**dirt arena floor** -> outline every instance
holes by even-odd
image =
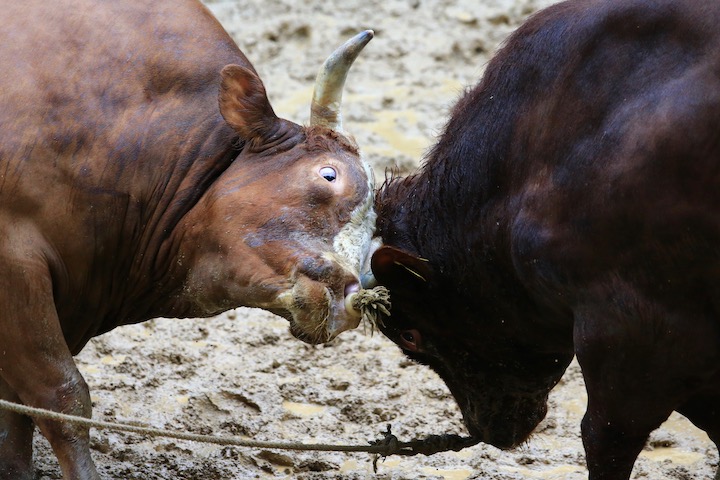
[[[363,444],[377,438],[388,422],[401,440],[446,433],[466,434],[457,407],[445,386],[430,370],[407,361],[398,349],[379,334],[350,331],[326,346],[308,346],[290,337],[286,321],[259,310],[239,309],[209,320],[160,319],[134,326],[122,327],[91,342],[76,359],[91,388],[95,418],[205,434],[242,436],[260,440]],[[531,13],[553,2],[546,0],[348,0],[341,2],[310,0],[206,0],[209,6],[259,71],[277,113],[299,123],[307,122],[313,82],[318,66],[333,49],[361,29],[374,28],[376,35],[350,72],[344,99],[344,126],[355,135],[380,180],[389,166],[410,172],[436,136],[463,87],[475,84],[496,47]],[[575,480],[587,478],[579,424],[587,401],[579,369],[574,363],[552,394],[548,416],[525,445],[508,453],[483,444],[457,452],[407,458],[391,457],[379,463],[376,475],[369,454],[283,452],[227,447],[93,430],[93,454],[104,479],[166,479],[209,480],[259,478],[319,479],[540,479]],[[676,414],[650,438],[632,473],[635,479],[710,479],[718,463],[717,452],[707,436]],[[36,459],[40,479],[60,479],[57,463],[45,440],[38,435]]]

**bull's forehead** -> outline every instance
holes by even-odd
[[[373,208],[375,185],[374,173],[368,162],[361,158],[361,163],[366,174],[367,182],[367,194],[351,213],[348,223],[343,226],[333,240],[334,259],[340,263],[354,274],[359,276],[361,268],[370,249],[371,243],[375,229],[376,215]]]

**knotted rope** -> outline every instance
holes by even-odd
[[[252,440],[235,436],[219,436],[188,433],[129,424],[95,420],[15,403],[0,399],[0,409],[31,417],[64,422],[102,430],[124,431],[137,434],[229,446],[270,449],[310,451],[364,452],[374,454],[373,468],[377,473],[377,460],[391,455],[412,456],[419,454],[430,455],[445,451],[457,451],[476,444],[480,441],[472,437],[462,437],[454,434],[434,435],[408,442],[401,442],[391,432],[391,425],[387,424],[387,431],[381,432],[383,439],[370,441],[368,445],[307,444],[296,442],[277,442]],[[352,307],[361,312],[363,321],[370,325],[371,333],[383,323],[383,316],[389,316],[391,304],[388,290],[384,287],[378,286],[371,289],[360,290],[352,300]]]
[[[448,450],[458,451],[466,447],[476,445],[479,441],[471,437],[462,437],[453,434],[428,436],[426,439],[401,442],[391,432],[391,428],[388,423],[386,432],[381,432],[385,437],[380,440],[370,441],[368,445],[307,444],[296,442],[278,442],[250,440],[236,436],[218,436],[188,433],[121,423],[94,420],[84,417],[65,414],[15,403],[0,399],[0,408],[22,415],[64,422],[102,430],[124,431],[137,434],[214,444],[226,446],[236,446],[253,448],[310,451],[364,452],[376,454],[380,457],[386,457],[390,455],[411,456],[419,454],[430,455]],[[378,457],[372,462],[375,469]]]
[[[371,334],[383,324],[383,316],[387,317],[390,316],[390,311],[391,305],[389,292],[387,288],[382,286],[377,286],[371,289],[364,289],[357,292],[352,299],[352,306],[356,311],[360,311],[363,319],[364,325],[370,325],[370,330]]]

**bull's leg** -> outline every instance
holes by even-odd
[[[0,361],[0,365],[8,383],[17,393],[20,400],[24,404],[69,414],[90,417],[91,413],[90,397],[87,385],[75,366],[69,351],[65,350],[65,355],[58,355],[62,352],[53,352],[52,358],[48,358],[50,352],[39,350],[36,345],[25,344],[27,354],[11,367],[10,362]],[[89,444],[89,433],[87,428],[50,420],[36,419],[35,422],[51,445],[58,459],[64,478],[70,480],[95,480],[99,478],[91,458]]]
[[[625,480],[629,478],[635,461],[651,431],[659,427],[692,393],[693,388],[705,381],[714,367],[717,335],[715,323],[701,311],[680,315],[678,311],[667,311],[661,302],[652,302],[627,284],[616,280],[611,284],[602,286],[591,294],[596,300],[575,310],[574,343],[578,360],[582,368],[588,394],[588,409],[582,423],[583,442],[585,446],[590,480]]]
[[[589,473],[589,480],[625,480],[629,479],[635,462],[645,443],[651,431],[659,425],[638,429],[638,425],[632,425],[628,423],[619,424],[607,419],[612,417],[601,409],[594,409],[589,406],[582,422],[582,432],[583,444],[585,448],[587,465]],[[587,396],[591,396],[590,389]]]
[[[91,416],[91,406],[88,387],[75,365],[71,354],[66,344],[55,308],[50,275],[43,256],[30,253],[9,259],[0,253],[0,338],[0,370],[7,385],[24,404],[74,415]],[[50,443],[58,459],[65,479],[70,480],[95,480],[99,478],[90,455],[88,428],[63,423],[39,419],[35,422]],[[15,429],[15,435],[27,436],[27,425],[24,431]],[[26,464],[28,455],[24,449],[20,456]]]
[[[29,480],[33,477],[32,466],[32,438],[34,426],[30,418],[4,410],[0,410],[0,480]],[[2,378],[0,378],[0,399],[18,403],[18,397]]]

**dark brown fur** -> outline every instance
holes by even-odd
[[[469,431],[482,441],[507,449],[524,441],[545,414],[547,395],[576,354],[588,385],[589,404],[582,427],[591,479],[627,479],[649,433],[663,422],[673,410],[678,410],[720,443],[720,93],[720,7],[715,2],[624,0],[578,0],[551,6],[524,24],[490,63],[482,80],[456,103],[443,134],[416,175],[389,180],[377,194],[378,232],[385,245],[373,256],[373,270],[379,282],[390,287],[394,310],[383,331],[413,358],[434,368],[444,379],[461,406]]]

